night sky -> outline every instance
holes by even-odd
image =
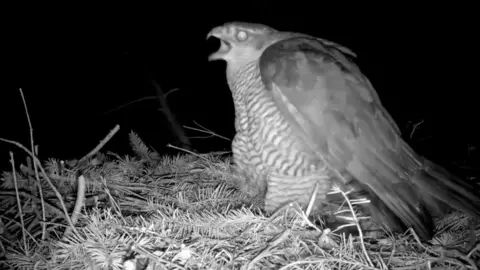
[[[169,105],[182,125],[195,126],[194,121],[224,136],[232,138],[234,134],[232,95],[226,85],[225,62],[207,62],[207,56],[218,48],[220,42],[206,39],[206,35],[212,27],[231,21],[245,21],[265,24],[279,30],[303,32],[339,43],[353,50],[357,55],[356,63],[372,82],[384,104],[406,133],[408,121],[425,121],[418,131],[418,136],[427,138],[420,142],[411,142],[415,149],[426,156],[442,163],[448,163],[453,158],[465,156],[468,143],[478,143],[478,109],[476,77],[468,65],[473,24],[465,20],[470,16],[448,11],[463,17],[463,21],[432,11],[412,12],[413,8],[364,13],[354,8],[349,12],[341,9],[316,9],[305,3],[298,3],[302,8],[293,8],[294,4],[277,7],[271,0],[252,6],[246,2],[241,5],[211,4],[195,7],[183,2],[173,6],[151,6],[137,12],[128,6],[107,8],[100,11],[98,7],[59,6],[31,8],[12,17],[3,34],[2,43],[8,46],[2,52],[2,80],[0,94],[0,137],[18,141],[29,146],[29,130],[19,90],[23,89],[33,124],[35,141],[39,146],[41,159],[54,158],[61,159],[80,158],[96,146],[117,123],[121,129],[103,150],[131,155],[128,134],[132,129],[149,145],[161,153],[173,153],[165,144],[176,142],[155,98],[136,103],[113,112],[108,112],[136,99],[155,96],[155,90],[150,83],[153,78],[166,91],[175,88],[181,89],[168,97]],[[217,138],[192,139],[193,147],[200,152],[229,150],[230,142]],[[0,158],[3,168],[8,160],[8,152],[17,148],[0,142]],[[189,136],[204,136],[199,133],[186,130]]]

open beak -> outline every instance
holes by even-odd
[[[213,30],[208,33],[207,38],[208,39],[213,36],[213,37],[217,38],[221,41],[221,45],[218,51],[215,52],[209,55],[208,60],[209,61],[224,59],[224,57],[231,49],[231,44],[229,40],[225,39],[225,37],[223,33],[223,29],[219,28],[214,28]]]

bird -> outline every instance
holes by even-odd
[[[328,202],[328,194],[333,186],[352,187],[361,194],[365,194],[371,202],[367,207],[383,221],[388,228],[405,230],[412,227],[422,239],[432,239],[434,232],[433,214],[446,212],[445,207],[465,212],[475,218],[480,218],[480,198],[478,186],[454,175],[441,166],[415,152],[402,137],[399,126],[384,106],[372,84],[355,63],[356,54],[348,48],[334,42],[302,33],[280,31],[263,24],[243,22],[230,22],[212,27],[206,37],[220,39],[220,48],[208,56],[209,61],[222,60],[226,62],[226,79],[232,94],[235,111],[235,135],[232,142],[233,161],[238,171],[248,179],[248,185],[264,200],[263,207],[268,212],[272,212],[293,201],[305,207],[314,196],[314,205],[320,208]]]

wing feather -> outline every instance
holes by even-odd
[[[417,157],[401,138],[400,130],[394,120],[382,105],[376,92],[368,80],[353,63],[332,46],[328,47],[318,39],[306,37],[293,37],[276,43],[267,48],[260,59],[260,67],[263,82],[280,108],[281,113],[299,128],[298,135],[305,141],[335,170],[339,172],[346,170],[372,193],[379,197],[381,201],[405,223],[418,229],[426,231],[423,218],[418,209],[418,202],[422,200],[410,179],[421,167]]]

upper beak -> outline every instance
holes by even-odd
[[[224,30],[223,29],[222,27],[216,27],[212,29],[207,35],[206,39],[208,39],[213,36],[217,38],[221,38],[222,35]]]
[[[230,43],[229,41],[225,39],[225,36],[223,32],[225,30],[221,27],[217,27],[213,29],[207,34],[207,39],[211,38],[212,36],[217,38],[221,41],[221,45],[218,51],[215,52],[209,55],[208,60],[209,61],[217,60],[219,59],[223,59],[225,54],[229,52],[231,48]]]

